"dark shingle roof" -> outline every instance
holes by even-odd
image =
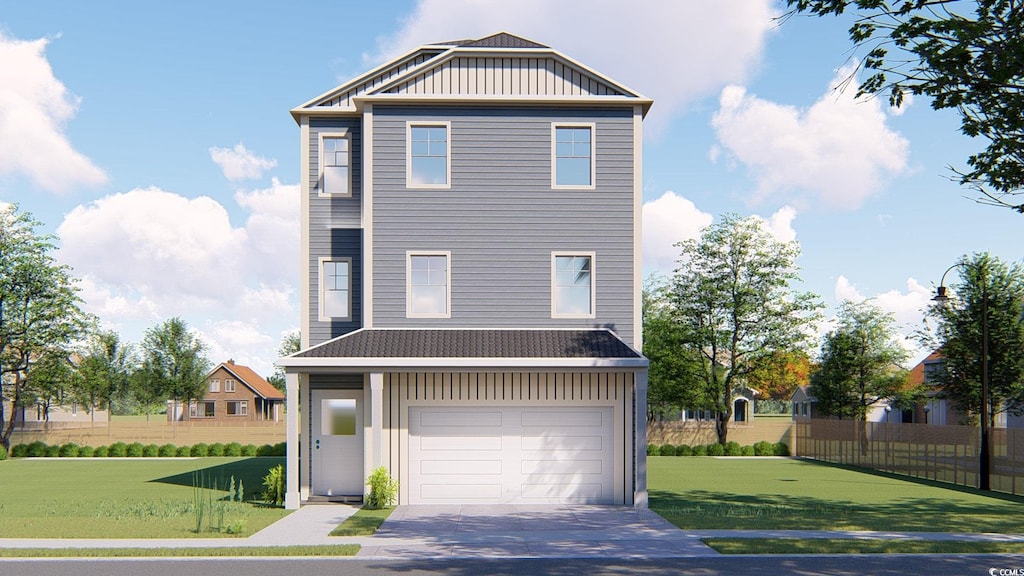
[[[366,329],[349,334],[296,354],[295,358],[523,358],[596,359],[641,358],[639,354],[608,330],[524,330],[460,329],[445,330],[423,329]]]
[[[502,32],[489,36],[474,40],[466,40],[458,41],[458,46],[467,47],[500,48],[549,48],[549,47],[523,38]]]

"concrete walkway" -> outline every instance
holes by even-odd
[[[680,530],[653,512],[626,507],[553,505],[549,506],[501,505],[399,506],[373,537],[330,537],[329,532],[358,510],[357,506],[333,504],[305,506],[248,538],[128,539],[22,539],[0,538],[0,548],[97,548],[228,547],[338,544],[357,544],[362,546],[358,556],[385,559],[479,557],[575,558],[580,557],[639,558],[718,556],[716,552],[702,543],[701,537],[897,539],[1024,542],[1024,535],[897,532]]]

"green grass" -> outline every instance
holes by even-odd
[[[757,460],[698,457],[648,457],[650,508],[683,529],[816,530],[918,531],[1024,533],[1024,499],[997,493],[981,493],[976,490],[806,461],[786,459]]]
[[[849,539],[781,539],[716,538],[702,540],[710,547],[723,554],[922,554],[1017,554],[1024,553],[1024,542],[974,542],[956,541]]]
[[[230,547],[155,548],[14,548],[0,549],[0,557],[86,558],[117,557],[229,557],[304,556],[354,556],[360,549],[360,545],[313,545],[309,546]]]
[[[11,459],[0,462],[0,521],[4,537],[21,538],[141,538],[242,537],[250,535],[286,515],[286,510],[261,506],[248,502],[225,502],[224,526],[236,529],[236,534],[221,532],[194,533],[195,519],[193,511],[193,473],[200,470],[207,484],[217,482],[226,487],[232,474],[244,483],[246,500],[253,500],[262,488],[262,478],[269,468],[282,462],[282,458],[216,458],[149,460],[69,459]],[[225,491],[216,493],[215,497],[227,497]]]
[[[379,527],[389,516],[394,508],[369,509],[364,507],[348,518],[341,524],[329,533],[330,536],[369,536],[374,534]]]

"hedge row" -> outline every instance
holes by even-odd
[[[208,444],[200,443],[190,446],[176,446],[172,444],[150,444],[117,442],[107,446],[80,446],[74,442],[61,445],[48,445],[40,440],[29,444],[20,444],[13,446],[10,452],[11,457],[196,457],[219,456],[286,456],[286,443],[279,443],[274,445],[266,444],[258,447],[253,444],[243,445],[237,442]]]
[[[708,445],[699,445],[695,446],[666,444],[662,445],[648,444],[647,455],[652,456],[789,456],[789,447],[783,442],[772,443],[767,441],[760,441],[752,445],[742,446],[736,442],[730,441],[725,444],[716,443]]]

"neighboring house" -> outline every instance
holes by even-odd
[[[752,422],[754,418],[756,399],[761,395],[758,390],[744,386],[735,391],[733,395],[733,412],[729,419],[729,423],[744,424]],[[717,411],[704,409],[684,409],[673,411],[671,419],[686,422],[707,422],[714,423],[717,418]]]
[[[297,508],[302,501],[363,496],[368,473],[383,465],[399,483],[399,503],[589,503],[646,506],[646,418],[647,360],[641,354],[641,283],[642,121],[652,101],[549,47],[502,32],[485,38],[426,45],[380,66],[290,111],[301,129],[302,351],[277,362],[286,369],[288,404],[287,508]]]
[[[815,405],[817,401],[809,392],[809,386],[798,386],[791,396],[792,412],[792,419],[795,421],[812,419],[821,417],[818,413]]]
[[[952,402],[942,397],[940,388],[941,382],[941,375],[945,369],[944,361],[939,351],[934,351],[911,370],[910,375],[910,384],[915,385],[925,384],[927,388],[926,395],[927,401],[913,408],[913,421],[936,425],[953,425],[962,424],[967,421],[967,417],[954,406]],[[1006,411],[1000,411],[995,414],[994,423],[995,428],[1024,428],[1024,415],[1015,415]]]
[[[55,404],[33,403],[28,406],[20,406],[15,408],[11,401],[4,401],[4,413],[7,419],[15,421],[15,429],[40,429],[50,425],[63,427],[105,422],[109,421],[109,413],[107,409],[98,408],[90,413],[88,407],[77,403]]]
[[[207,377],[207,393],[202,399],[190,402],[186,411],[182,404],[169,400],[167,414],[168,421],[210,421],[230,423],[239,423],[255,421],[279,421],[284,417],[283,410],[285,395],[248,367],[236,363],[231,359],[215,367]]]

